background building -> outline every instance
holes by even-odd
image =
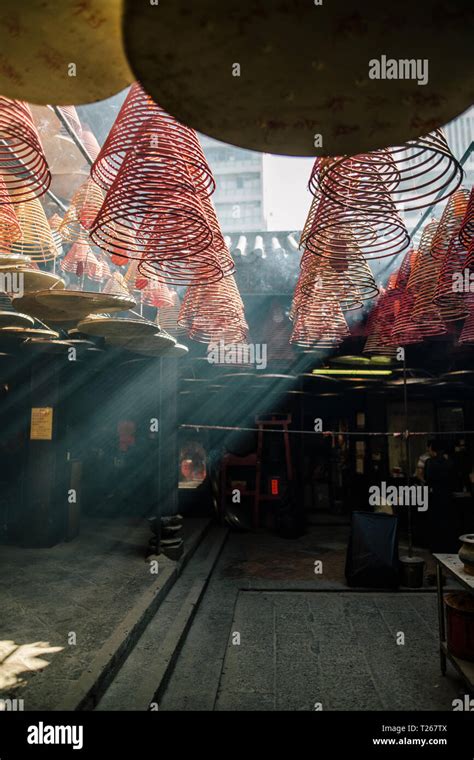
[[[224,233],[262,231],[267,229],[264,210],[263,169],[263,154],[243,149],[217,141],[204,135],[198,135],[207,159],[213,172],[216,182],[216,190],[213,196],[213,200],[222,229]]]

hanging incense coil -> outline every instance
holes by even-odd
[[[11,243],[21,237],[21,229],[16,215],[5,183],[0,175],[0,250],[4,251],[9,250]]]
[[[395,302],[393,315],[394,319],[392,332],[392,336],[396,345],[402,346],[422,342],[423,338],[422,326],[413,322],[412,317],[412,313],[415,300],[415,295],[412,288],[408,286],[410,274],[415,266],[418,255],[418,251],[410,250],[405,256],[398,273],[395,285],[401,291],[399,299]]]
[[[156,279],[149,279],[143,276],[138,270],[139,260],[131,261],[124,278],[130,291],[138,290],[140,302],[157,308],[164,306],[172,306],[174,302],[173,293],[165,284]]]
[[[106,197],[91,231],[91,239],[104,250],[131,258],[147,257],[152,270],[159,261],[160,265],[173,261],[177,264],[185,261],[192,274],[211,272],[219,268],[212,253],[205,254],[212,242],[212,232],[186,166],[183,162],[169,162],[161,159],[151,146],[154,126],[150,123],[138,136],[134,150],[127,153],[115,180]],[[203,255],[196,260],[198,253]]]
[[[64,239],[71,242],[82,239],[88,234],[91,229],[104,200],[104,195],[102,190],[95,183],[91,178],[88,178],[73,195],[70,205],[64,216],[58,230]]]
[[[51,182],[51,176],[38,133],[33,120],[29,106],[23,102],[9,99],[0,96],[0,173],[10,194],[11,203],[20,203],[40,197],[46,192]]]
[[[367,338],[362,352],[373,355],[378,355],[395,356],[397,348],[391,333],[391,325],[386,323],[390,318],[390,310],[384,303],[386,296],[386,292],[384,288],[380,293],[376,302],[368,317],[366,327],[366,332]]]
[[[471,307],[467,318],[464,324],[458,339],[458,344],[463,345],[465,344],[470,345],[474,345],[474,307],[471,302]]]
[[[465,248],[472,250],[474,245],[474,187],[472,187],[464,217],[462,221],[459,236],[461,242]]]
[[[76,109],[74,106],[67,106],[59,105],[58,109],[78,135],[80,137],[82,133],[82,127],[80,119]]]
[[[87,152],[93,161],[96,160],[100,152],[100,146],[93,132],[87,127],[83,127],[82,132],[82,141],[85,148]]]
[[[461,184],[463,173],[462,168],[451,152],[441,129],[437,129],[426,136],[411,140],[402,146],[384,149],[348,157],[320,158],[316,159],[309,185],[313,194],[318,189],[327,197],[347,208],[361,209],[361,198],[353,193],[354,188],[361,188],[376,205],[381,181],[392,196],[395,206],[402,207],[405,212],[423,208],[448,198]]]
[[[41,202],[35,198],[35,199],[19,204],[16,211],[22,234],[20,239],[14,242],[11,249],[13,253],[27,255],[32,261],[44,262],[52,260],[59,255],[59,251],[54,240],[53,235],[42,206]]]
[[[398,255],[409,246],[409,236],[405,226],[396,209],[386,188],[381,185],[377,201],[372,197],[368,203],[366,192],[362,189],[351,191],[360,201],[360,208],[345,208],[339,203],[317,192],[313,200],[301,237],[300,246],[305,245],[307,249],[316,255],[333,259],[343,259],[358,258],[361,251],[367,259],[375,259]]]
[[[367,332],[368,338],[364,347],[364,353],[388,355],[399,346],[398,338],[393,334],[394,319],[397,313],[399,312],[402,294],[402,290],[399,284],[399,271],[391,273],[388,279],[386,289],[382,291],[377,302],[375,309],[369,317],[367,325]]]
[[[176,291],[171,290],[172,305],[168,306],[163,306],[158,311],[156,319],[156,324],[170,334],[175,337],[181,336],[185,334],[186,330],[178,324],[178,319],[181,307],[181,301]]]
[[[106,294],[112,294],[117,295],[130,296],[129,288],[125,279],[123,275],[119,272],[113,272],[102,288],[102,292]]]
[[[411,287],[415,296],[411,318],[417,324],[422,324],[422,331],[425,336],[442,334],[447,331],[439,309],[433,302],[436,292],[438,278],[441,262],[431,256],[431,248],[438,226],[438,220],[432,220],[424,227],[420,240],[415,265],[410,273],[407,287]]]
[[[60,226],[62,222],[62,218],[58,213],[54,213],[50,218],[49,216],[48,222],[50,227],[53,232],[58,232]]]
[[[85,275],[91,279],[96,279],[95,275],[98,269],[99,265],[98,261],[90,246],[87,241],[79,240],[73,244],[66,255],[62,260],[60,264],[63,271],[69,272],[79,276]]]
[[[144,128],[148,128],[148,137],[150,148],[157,159],[164,160],[173,167],[179,164],[184,164],[188,167],[194,184],[198,193],[204,195],[211,195],[215,188],[215,183],[210,169],[205,158],[195,132],[177,121],[156,104],[147,94],[138,82],[131,87],[114,124],[91,170],[92,177],[103,189],[108,190],[116,178],[124,160],[130,150],[134,150],[138,139]]]
[[[458,234],[454,234],[444,259],[441,263],[435,295],[433,301],[439,308],[444,321],[454,321],[467,318],[469,311],[467,296],[464,292],[464,271],[468,253],[459,240]]]
[[[100,253],[96,255],[97,267],[93,276],[92,279],[99,282],[103,282],[111,276],[111,272],[110,267],[104,256]]]
[[[294,325],[290,339],[290,343],[306,348],[324,349],[336,347],[341,344],[345,337],[349,336],[350,332],[339,303],[326,294],[315,291],[314,296],[303,300],[292,311]]]
[[[169,260],[162,257],[157,258],[148,248],[138,266],[139,272],[150,278],[156,278],[166,284],[195,286],[199,284],[211,284],[233,273],[235,269],[235,265],[227,245],[222,234],[212,201],[203,195],[199,200],[205,217],[212,234],[212,240],[209,246],[204,252],[189,258],[182,259],[178,255]]]
[[[459,188],[449,198],[439,221],[438,226],[431,245],[431,255],[435,258],[443,260],[447,253],[452,241],[453,237],[458,237],[460,232],[462,223],[468,206],[469,191],[464,188]],[[458,250],[461,250],[461,246],[458,246]]]
[[[152,306],[156,308],[171,307],[174,302],[173,292],[166,284],[154,279],[147,280],[146,287],[141,290],[141,299],[142,303]]]
[[[300,291],[302,295],[310,296],[313,294],[315,281],[317,284],[317,288],[326,292],[339,302],[343,311],[353,310],[361,307],[365,301],[374,297],[379,293],[369,265],[359,251],[357,259],[355,250],[350,259],[330,259],[314,256],[310,251],[306,250],[302,257],[300,277],[295,289],[295,298]]]
[[[197,342],[209,343],[222,340],[226,343],[239,343],[245,340],[248,330],[248,326],[245,320],[243,304],[234,278],[232,274],[211,285],[203,285],[189,286],[185,294],[178,317],[178,323],[181,327],[185,327],[189,337]]]

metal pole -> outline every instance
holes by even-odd
[[[406,481],[408,488],[410,485],[410,450],[409,431],[407,383],[406,364],[405,348],[403,346],[403,370],[404,392],[404,406],[405,428],[405,445],[406,467]],[[409,503],[407,512],[408,530],[408,557],[412,558],[413,554],[412,518],[412,505]]]
[[[73,127],[69,123],[67,119],[61,111],[58,106],[50,106],[58,118],[73,140],[79,150],[91,167],[93,163],[92,158],[85,147],[81,139],[77,134]]]

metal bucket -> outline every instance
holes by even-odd
[[[404,556],[400,558],[400,585],[409,588],[419,588],[423,586],[423,580],[425,561],[419,557],[414,557]]]

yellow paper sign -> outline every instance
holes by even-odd
[[[53,407],[45,407],[43,408],[32,408],[31,413],[31,417],[30,440],[52,440],[53,416]]]

